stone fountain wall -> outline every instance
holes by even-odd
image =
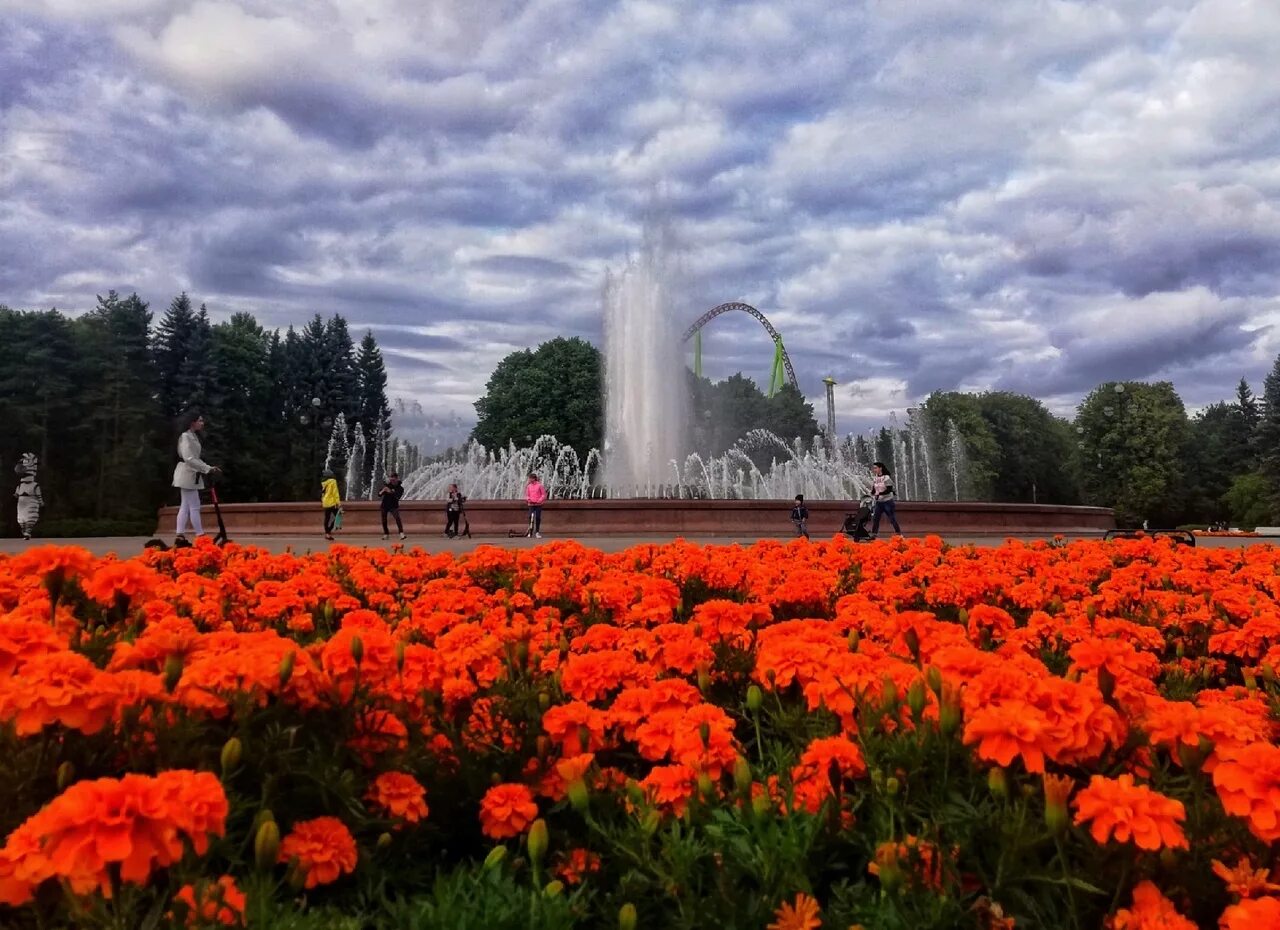
[[[677,535],[751,537],[789,536],[792,532],[788,500],[705,500],[699,501],[620,499],[597,501],[569,500],[549,502],[544,509],[542,525],[545,537],[636,536],[668,537]],[[900,524],[911,535],[931,533],[958,535],[1037,535],[1099,533],[1115,528],[1114,514],[1109,508],[943,501],[915,502],[901,501],[896,508]],[[287,503],[223,504],[222,511],[230,535],[322,535],[322,511],[318,503]],[[473,535],[505,537],[509,529],[523,532],[528,520],[522,501],[469,501],[467,511]],[[445,523],[444,502],[405,500],[400,513],[410,536],[441,535]],[[823,538],[839,531],[846,514],[857,509],[848,501],[809,501],[811,535]],[[381,535],[378,503],[357,501],[344,504],[343,536]],[[160,509],[157,536],[171,536],[174,531],[177,507]],[[203,509],[205,529],[216,526],[211,506]]]

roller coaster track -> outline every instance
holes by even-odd
[[[798,390],[798,384],[794,369],[782,341],[782,337],[761,311],[750,305],[739,302],[729,302],[713,307],[696,320],[684,333],[682,341],[687,342],[713,319],[725,313],[736,311],[744,312],[755,318],[764,328],[780,351],[788,382]]]

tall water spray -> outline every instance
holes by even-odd
[[[617,275],[610,274],[605,284],[604,305],[605,374],[605,445],[603,457],[605,481],[615,496],[649,496],[672,481],[673,468],[683,458],[687,418],[687,386],[679,328],[673,306],[671,268],[659,236],[649,236],[641,252]]]

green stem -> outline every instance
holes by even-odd
[[[1079,930],[1080,926],[1079,914],[1073,887],[1065,853],[1060,837],[1055,832],[1054,842],[1066,889],[1072,917],[1073,926]]]

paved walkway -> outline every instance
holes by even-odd
[[[233,537],[233,541],[246,545],[260,546],[274,552],[294,551],[300,553],[316,551],[338,544],[387,549],[402,543],[396,539],[384,541],[377,536],[359,535],[339,536],[334,544],[317,535],[301,537],[281,536],[249,536]],[[143,550],[147,537],[96,537],[92,538],[40,539],[27,543],[19,539],[0,539],[0,554],[19,552],[30,546],[50,543],[81,546],[96,554],[116,553],[125,556],[135,555]],[[526,548],[555,541],[556,536],[548,535],[541,540],[491,536],[452,540],[439,536],[410,536],[402,545],[420,547],[428,551],[466,551],[483,544],[517,548]],[[666,543],[677,537],[649,535],[645,536],[592,536],[579,539],[584,545],[608,552],[615,552],[641,543]],[[1251,544],[1276,542],[1276,538],[1201,537],[1196,544],[1204,548],[1239,547]],[[785,541],[791,537],[765,535],[758,537],[685,537],[686,541],[710,545],[748,545],[760,539],[777,539]],[[943,537],[952,545],[999,546],[1008,536],[1002,535],[951,535]],[[1077,536],[1068,538],[1099,538]]]

